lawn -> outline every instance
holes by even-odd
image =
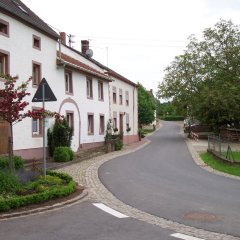
[[[200,156],[204,162],[206,164],[214,169],[215,169],[222,172],[237,176],[240,176],[240,166],[236,165],[232,165],[227,163],[221,162],[221,161],[214,158],[214,156],[209,153],[201,153]],[[236,154],[240,154],[239,152]]]

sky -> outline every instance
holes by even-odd
[[[202,33],[205,28],[212,27],[221,19],[232,20],[235,25],[240,24],[240,0],[117,0],[70,0],[66,1],[62,0],[22,0],[25,4],[56,31],[74,35],[72,46],[77,50],[81,50],[81,40],[90,40],[90,47],[94,53],[93,58],[132,81],[141,83],[147,90],[152,89],[156,93],[158,85],[164,78],[164,69],[173,61],[175,56],[182,54],[188,42],[188,37],[193,34],[199,39],[201,39]]]

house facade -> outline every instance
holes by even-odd
[[[32,75],[33,77],[29,85],[28,92],[32,95],[25,98],[30,103],[26,110],[31,110],[41,108],[41,103],[31,103],[32,97],[35,93],[38,85],[43,76],[47,79],[51,88],[53,88],[53,80],[55,77],[54,69],[56,69],[56,47],[59,36],[40,19],[29,9],[19,1],[3,0],[5,1],[0,1],[0,72],[3,74],[9,74],[13,76],[18,76],[20,82],[28,80]],[[30,157],[40,156],[41,152],[40,150],[42,145],[41,128],[33,127],[31,126],[37,122],[32,123],[32,119],[26,119],[21,122],[13,126],[14,142],[14,153],[22,155],[27,158]],[[1,137],[0,153],[2,154],[7,153],[8,129],[8,125],[1,119],[0,135]],[[0,82],[1,89],[4,85],[3,78]],[[56,102],[50,107],[56,109]]]
[[[66,117],[68,124],[73,128],[72,149],[77,152],[82,149],[91,148],[103,145],[107,122],[111,119],[118,129],[124,132],[124,143],[137,141],[137,93],[135,84],[113,71],[85,55],[83,45],[83,52],[79,52],[72,48],[66,46],[66,33],[57,34],[25,5],[19,0],[0,0],[0,73],[9,74],[13,76],[17,75],[20,82],[25,81],[32,77],[28,90],[31,95],[25,99],[30,103],[25,110],[37,110],[42,108],[42,103],[32,103],[32,99],[37,89],[42,78],[46,79],[57,99],[55,102],[46,102],[45,108],[53,112],[57,112]],[[14,155],[20,155],[25,159],[42,158],[42,120],[26,118],[21,122],[16,124],[13,129],[14,139]],[[0,154],[6,154],[8,150],[8,137],[9,131],[8,124],[0,119]],[[54,125],[54,119],[49,117],[45,121],[46,130]],[[116,103],[112,100],[113,92],[115,88],[118,99]],[[4,80],[0,78],[0,87],[4,88]],[[120,93],[122,93],[122,100],[120,100]]]

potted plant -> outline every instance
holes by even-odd
[[[125,130],[128,132],[130,132],[131,131],[131,127],[129,127]]]

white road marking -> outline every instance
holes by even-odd
[[[123,214],[105,205],[101,203],[93,203],[93,205],[102,210],[118,218],[128,218],[129,216]]]
[[[171,236],[177,238],[185,240],[205,240],[203,239],[202,239],[190,236],[178,233],[174,233],[176,234],[172,234]]]

